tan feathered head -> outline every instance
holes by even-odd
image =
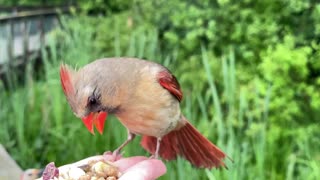
[[[68,102],[72,109],[75,115],[83,120],[83,122],[89,131],[94,134],[93,126],[94,124],[101,135],[103,133],[104,123],[107,116],[107,112],[102,111],[100,107],[100,103],[99,96],[96,92],[96,88],[90,86],[90,83],[83,83],[88,84],[85,88],[81,88],[77,87],[78,83],[77,83],[82,76],[76,71],[72,69],[66,65],[60,65],[60,78],[63,90]]]

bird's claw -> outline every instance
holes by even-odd
[[[153,155],[150,156],[149,159],[158,159],[159,157],[153,154]]]
[[[122,154],[120,153],[118,152],[120,151],[115,150],[114,152],[108,151],[104,152],[103,155],[105,161],[109,161],[113,162],[118,160],[122,158]]]

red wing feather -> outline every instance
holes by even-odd
[[[170,73],[171,72],[165,71],[163,71],[158,74],[158,81],[162,87],[164,87],[166,89],[180,101],[182,100],[183,96],[183,94],[180,88],[180,86],[175,76]]]

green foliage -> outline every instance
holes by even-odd
[[[85,0],[79,0],[77,2],[81,10],[87,13],[94,14],[100,14],[111,15],[111,14],[126,10],[128,10],[131,4],[131,1],[113,0],[114,1],[104,0],[93,0],[89,1]]]
[[[312,82],[308,83],[309,74],[308,63],[308,59],[311,53],[311,47],[306,46],[295,48],[295,43],[292,36],[286,36],[283,43],[276,44],[276,47],[269,47],[266,51],[261,53],[262,62],[259,67],[262,78],[268,83],[261,83],[265,86],[272,83],[273,91],[277,94],[271,99],[270,110],[278,116],[272,117],[274,121],[284,125],[288,123],[292,123],[299,118],[307,118],[300,121],[311,121],[316,112],[319,111],[319,106],[316,105],[319,100],[319,95],[316,91],[317,85]],[[309,114],[301,114],[303,109],[309,109]],[[295,99],[297,101],[291,101]],[[281,121],[277,120],[281,119]]]

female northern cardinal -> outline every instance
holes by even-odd
[[[144,60],[132,58],[105,58],[93,62],[76,71],[71,69],[65,65],[61,65],[60,70],[60,76],[63,90],[72,109],[77,117],[82,118],[85,125],[91,133],[94,133],[93,124],[102,135],[105,119],[109,113],[114,114],[127,129],[128,133],[128,139],[113,152],[117,155],[123,147],[133,140],[136,134],[143,135],[141,145],[156,158],[160,155],[163,159],[170,160],[176,159],[179,154],[189,161],[196,167],[207,168],[217,167],[221,166],[225,167],[223,160],[227,155],[203,136],[193,127],[181,113],[179,104],[182,99],[183,95],[177,80],[166,68],[156,63]]]

